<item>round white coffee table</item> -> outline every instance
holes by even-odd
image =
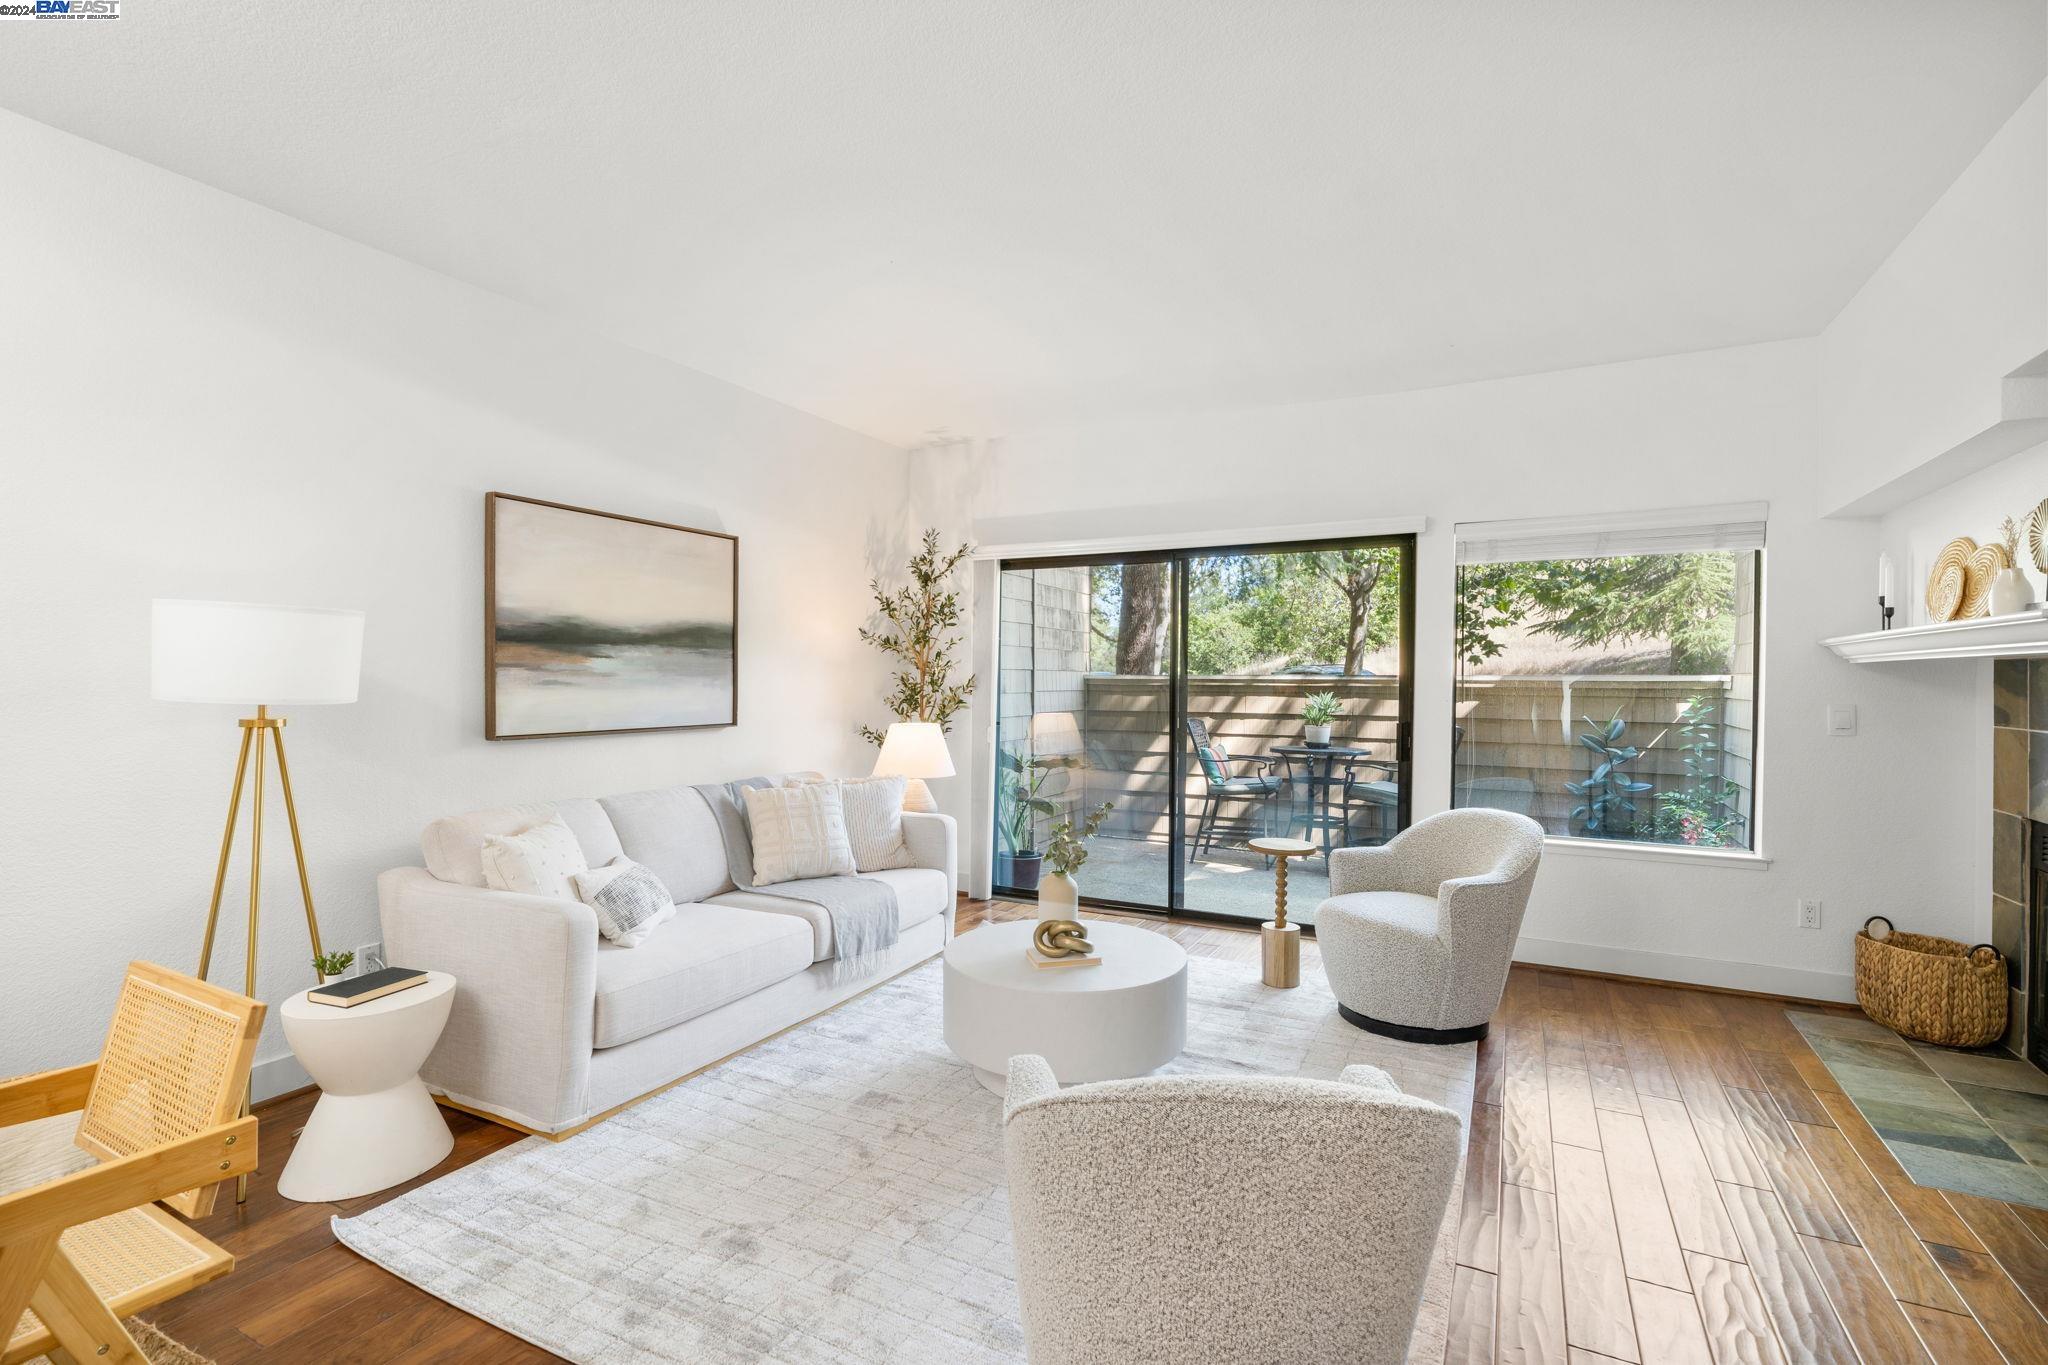
[[[347,1009],[311,1002],[302,991],[286,999],[280,1011],[288,1043],[322,1092],[278,1180],[278,1193],[298,1202],[331,1202],[371,1193],[408,1180],[438,1164],[453,1148],[452,1134],[417,1072],[439,1038],[452,1006],[456,980],[447,973],[429,972],[427,982]]]
[[[980,1082],[1000,1095],[1005,1090],[1009,1057],[1035,1053],[1046,1058],[1059,1082],[1070,1084],[1145,1075],[1178,1055],[1185,1043],[1187,953],[1165,935],[1108,922],[1083,922],[1090,941],[1103,960],[1099,965],[1043,968],[1032,965],[1025,954],[1037,921],[1014,921],[977,928],[955,938],[946,950],[944,970],[944,1038],[951,1051],[973,1067]]]

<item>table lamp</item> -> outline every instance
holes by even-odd
[[[929,722],[896,722],[889,726],[873,770],[873,776],[902,776],[906,778],[903,810],[916,812],[933,812],[938,808],[924,779],[951,777],[955,772],[941,725]]]
[[[285,718],[270,716],[268,706],[352,703],[357,699],[364,617],[361,611],[156,598],[152,604],[152,695],[155,700],[255,706],[255,716],[239,719],[242,735],[197,973],[208,976],[227,866],[230,860],[245,777],[253,765],[252,830],[244,993],[255,997],[263,831],[266,754],[274,746],[314,959],[323,956],[282,736]]]

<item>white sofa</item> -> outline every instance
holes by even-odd
[[[834,959],[830,920],[819,906],[734,888],[717,822],[703,797],[686,785],[609,797],[496,808],[437,820],[422,835],[425,867],[393,868],[377,879],[384,947],[391,964],[450,972],[459,982],[448,1026],[420,1074],[430,1089],[458,1105],[541,1135],[561,1136],[942,952],[953,930],[957,831],[947,815],[906,813],[903,826],[916,866],[868,874],[891,883],[899,903],[899,943],[852,971]],[[637,949],[600,941],[593,910],[578,902],[486,889],[480,858],[485,836],[515,831],[557,813],[571,827],[593,867],[624,853],[662,878],[679,910]]]

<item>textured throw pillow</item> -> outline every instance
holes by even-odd
[[[763,885],[805,878],[852,874],[857,870],[849,840],[842,801],[836,783],[813,784],[768,788],[747,788],[744,792],[753,851],[755,884]]]
[[[913,866],[914,860],[905,840],[902,821],[905,778],[897,776],[837,781],[848,835],[857,871],[867,872]]]
[[[481,855],[486,885],[492,889],[564,899],[575,899],[571,877],[590,868],[574,833],[559,815],[510,835],[493,835],[485,837]]]
[[[642,944],[655,927],[675,916],[676,909],[662,881],[649,869],[622,854],[603,867],[572,876],[576,898],[593,908],[602,937],[628,949]]]

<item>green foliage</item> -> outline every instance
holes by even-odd
[[[1722,719],[1714,699],[1701,693],[1690,698],[1678,721],[1686,780],[1684,789],[1659,795],[1656,825],[1657,837],[1663,841],[1717,847],[1739,842],[1747,819],[1739,813],[1740,788],[1724,777],[1721,766]]]
[[[1113,809],[1113,801],[1104,801],[1101,805],[1089,811],[1078,830],[1071,819],[1062,820],[1053,829],[1045,856],[1045,862],[1054,872],[1070,876],[1084,864],[1088,857],[1086,841],[1096,833]]]
[[[338,977],[344,974],[355,961],[355,953],[347,951],[339,951],[316,956],[311,960],[319,976],[324,980]]]
[[[1465,566],[1459,571],[1456,619],[1457,647],[1467,666],[1476,667],[1502,652],[1493,632],[1519,623],[1578,644],[1597,645],[1642,640],[1669,640],[1671,672],[1718,674],[1728,670],[1735,630],[1735,556],[1723,553],[1628,556]]]
[[[1326,691],[1307,695],[1304,699],[1301,714],[1302,723],[1311,726],[1323,726],[1331,724],[1343,709],[1343,703],[1334,692]]]
[[[1400,555],[1397,547],[1377,546],[1354,549],[1295,553],[1215,556],[1194,560],[1189,584],[1188,657],[1192,674],[1225,675],[1311,663],[1340,663],[1347,673],[1357,674],[1366,656],[1395,639],[1398,628]]]
[[[1588,730],[1579,736],[1579,743],[1596,754],[1596,766],[1586,780],[1564,784],[1568,791],[1581,799],[1569,817],[1580,825],[1580,831],[1588,837],[1629,838],[1635,837],[1637,808],[1633,796],[1652,790],[1653,784],[1625,777],[1621,769],[1644,751],[1621,742],[1627,727],[1618,710],[1606,725],[1595,725],[1589,718],[1581,717]]]
[[[869,583],[882,627],[859,629],[860,639],[903,663],[884,702],[898,720],[939,723],[943,731],[973,693],[976,681],[971,675],[956,684],[951,678],[960,637],[953,634],[961,621],[960,597],[951,580],[973,548],[965,543],[946,555],[940,552],[938,531],[928,528],[907,567],[911,584],[893,591],[885,590],[878,578]],[[879,747],[886,731],[864,726],[859,734]]]
[[[1028,856],[1035,853],[1034,836],[1036,818],[1056,815],[1061,807],[1040,793],[1050,773],[1046,767],[1034,761],[1021,759],[1005,750],[998,755],[1001,763],[1000,788],[1001,813],[998,828],[1008,854]]]

